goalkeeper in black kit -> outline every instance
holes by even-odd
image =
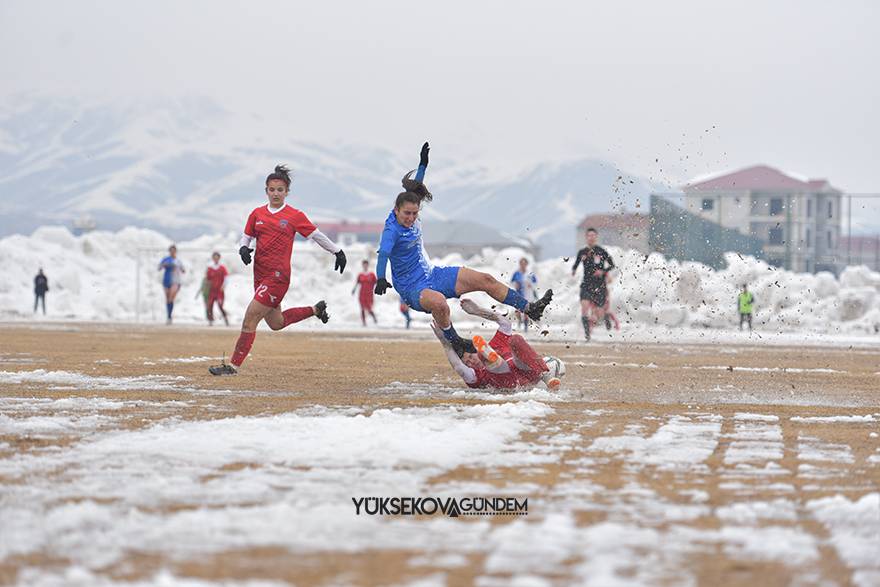
[[[587,246],[578,251],[572,270],[572,277],[576,274],[578,266],[583,264],[584,273],[580,289],[581,318],[587,342],[591,337],[591,331],[600,319],[604,320],[607,329],[611,329],[613,320],[617,322],[614,316],[608,311],[609,303],[607,284],[608,280],[608,272],[615,267],[613,260],[605,249],[597,245],[598,234],[595,228],[588,228],[586,232],[586,240]]]

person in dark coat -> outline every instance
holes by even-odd
[[[45,300],[45,293],[49,290],[47,277],[44,274],[41,267],[35,277],[34,282],[35,300],[34,313],[36,313],[39,304],[42,303],[43,314],[46,315]]]

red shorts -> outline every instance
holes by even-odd
[[[361,308],[367,311],[371,311],[373,306],[374,299],[373,295],[366,297],[359,297],[359,301]]]
[[[208,305],[211,306],[216,302],[222,307],[225,299],[225,294],[223,289],[211,289],[209,293],[208,300]]]
[[[273,279],[266,279],[258,283],[255,281],[255,293],[253,299],[266,306],[274,308],[279,307],[289,287],[289,282],[280,281]]]

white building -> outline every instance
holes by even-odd
[[[837,273],[846,259],[839,254],[841,233],[841,192],[829,184],[827,180],[801,180],[768,166],[754,166],[734,172],[690,183],[684,187],[686,209],[696,215],[764,241],[765,258],[772,264],[797,271],[815,272],[824,270]]]

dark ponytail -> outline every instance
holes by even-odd
[[[280,180],[284,182],[289,190],[289,188],[291,183],[290,170],[286,165],[280,164],[275,167],[274,172],[268,175],[266,179],[266,185],[268,186],[269,181],[274,180]]]
[[[423,201],[428,202],[432,201],[433,197],[425,185],[421,182],[411,178],[415,170],[412,170],[405,175],[402,180],[402,185],[405,191],[400,193],[397,197],[394,208],[399,209],[405,202],[414,203],[420,206]]]

